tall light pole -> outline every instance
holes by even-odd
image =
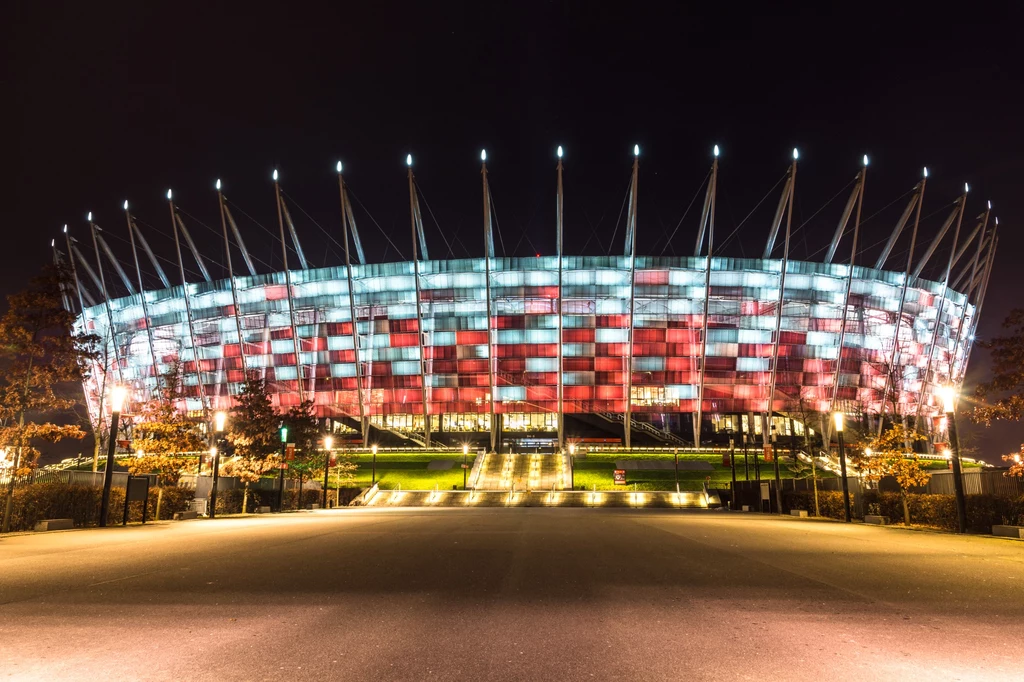
[[[577,447],[575,443],[569,443],[570,469],[570,490],[574,490],[574,458],[576,451]]]
[[[99,523],[100,527],[106,527],[109,513],[109,501],[112,484],[113,472],[115,464],[115,453],[117,433],[121,411],[127,394],[127,389],[123,386],[114,386],[111,392],[111,418],[108,442],[107,459],[104,474],[104,484],[101,502],[101,507]]]
[[[462,447],[463,454],[464,458],[463,465],[464,481],[463,490],[467,490],[467,472],[468,454],[469,444],[464,443]]]
[[[737,508],[736,489],[736,472],[735,449],[735,440],[731,433],[730,435],[729,441],[731,472],[732,483],[730,499],[731,497],[731,507],[734,512]],[[678,470],[677,472],[677,489],[678,487]]]
[[[285,460],[286,454],[286,448],[288,436],[288,426],[282,425],[280,429],[281,445],[281,464],[279,472],[278,508],[278,512],[283,512],[284,475],[285,469],[287,465]]]
[[[844,441],[843,433],[844,427],[844,414],[836,411],[833,415],[835,428],[837,433],[841,474],[842,492],[843,496],[845,519],[847,523],[851,523],[851,510],[849,496]]]
[[[220,449],[220,444],[225,428],[227,417],[226,411],[217,411],[214,416],[214,435],[210,450],[213,465],[212,482],[210,500],[210,512],[209,516],[211,519],[215,518],[216,510],[216,502],[219,473]]]
[[[782,514],[782,505],[781,484],[779,460],[779,454],[777,450],[777,431],[774,419],[769,413],[769,419],[772,419],[770,428],[771,436],[771,445],[774,469],[776,506],[776,512]]]
[[[953,471],[955,496],[957,508],[959,533],[967,533],[967,522],[965,496],[964,492],[959,442],[956,427],[955,412],[956,390],[952,385],[946,385],[940,391],[940,395],[943,400],[951,451],[951,459]]]
[[[325,452],[325,470],[323,490],[323,499],[322,508],[327,509],[327,493],[329,478],[329,471],[331,463],[331,450],[333,446],[333,437],[330,435],[326,435],[323,440]]]
[[[372,470],[371,487],[376,481],[376,458],[378,450],[378,445],[374,443],[371,447],[372,459]]]

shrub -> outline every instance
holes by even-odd
[[[15,488],[11,530],[32,530],[37,521],[56,518],[71,518],[77,527],[98,525],[102,498],[102,488],[83,485],[53,482],[32,484]],[[176,512],[188,509],[194,491],[176,487],[165,487],[161,508],[161,518],[168,519]],[[124,489],[115,487],[111,491],[108,524],[114,525],[122,522],[124,509]],[[147,503],[147,519],[153,520],[156,510],[158,490],[151,486]],[[142,522],[142,506],[134,502],[129,509],[129,522]]]
[[[837,519],[845,519],[845,513],[841,491],[818,491],[819,510],[822,517]],[[786,513],[793,510],[805,510],[814,515],[814,491],[783,491],[783,508]]]
[[[989,533],[992,525],[1004,524],[1019,525],[1024,521],[1024,496],[1009,498],[990,495],[967,495],[966,499],[967,525],[970,532]],[[908,501],[912,523],[954,531],[958,529],[958,522],[955,496],[934,494],[909,494]],[[865,495],[865,502],[868,508],[888,517],[895,523],[902,522],[903,514],[899,493],[868,491]]]

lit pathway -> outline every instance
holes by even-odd
[[[1024,542],[714,512],[547,509],[374,509],[370,508],[37,535],[0,538],[0,679],[305,680],[612,680],[635,679],[870,680],[1021,679],[1024,654],[1018,637],[1024,617]]]

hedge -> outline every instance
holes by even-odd
[[[37,483],[14,488],[11,530],[15,531],[32,530],[37,522],[44,519],[71,518],[76,527],[98,525],[102,496],[102,488],[76,484],[52,483]],[[162,520],[171,518],[174,512],[187,510],[193,497],[193,490],[170,486],[165,487],[160,511]],[[124,488],[112,488],[108,521],[111,526],[122,522],[124,508]],[[156,511],[158,490],[152,486],[149,491],[147,519],[153,519]],[[129,521],[139,523],[142,519],[142,506],[136,502],[129,507]]]
[[[966,501],[968,528],[970,532],[990,533],[993,524],[1024,525],[1024,496],[1011,498],[988,495],[966,495]],[[958,524],[955,497],[951,495],[929,494],[910,494],[907,499],[912,524],[935,527],[947,530],[958,530]],[[866,514],[878,514],[889,517],[891,523],[899,524],[903,522],[903,508],[899,493],[866,491],[864,495],[864,509]],[[819,507],[822,518],[844,519],[844,512],[841,493],[837,491],[819,491]],[[783,491],[783,506],[785,514],[792,510],[804,510],[814,514],[814,491]]]

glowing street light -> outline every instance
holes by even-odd
[[[577,449],[577,445],[574,443],[569,443],[568,447],[569,451],[570,475],[570,490],[574,490],[574,459]]]
[[[210,495],[210,507],[209,518],[215,518],[219,477],[220,447],[226,425],[227,415],[226,411],[218,411],[214,413],[213,428],[213,432],[211,435],[211,445],[210,452],[213,469],[212,478],[212,483]]]
[[[281,450],[281,462],[279,474],[278,507],[278,512],[283,512],[283,507],[284,477],[284,472],[287,466],[286,459],[288,435],[288,427],[282,424],[280,428]]]
[[[104,484],[101,502],[101,509],[99,523],[100,527],[106,527],[109,513],[109,501],[115,464],[115,452],[117,441],[117,436],[120,414],[127,396],[127,388],[119,385],[112,388],[111,395],[111,416],[110,429],[108,435],[108,442],[107,459],[104,472]]]
[[[464,479],[463,490],[467,490],[467,481],[468,459],[469,444],[465,442],[462,446],[463,455],[464,459],[462,467],[464,474]]]
[[[941,388],[939,392],[943,402],[951,451],[951,460],[953,472],[954,487],[958,516],[959,533],[967,533],[967,528],[966,506],[963,483],[959,441],[956,426],[955,410],[956,398],[956,388],[950,384]]]
[[[329,434],[324,436],[323,443],[325,451],[325,471],[323,487],[322,503],[321,507],[327,509],[328,494],[329,472],[331,464],[331,451],[333,447],[333,436]]]
[[[378,449],[378,445],[374,443],[371,447],[372,459],[372,469],[371,486],[375,484],[375,480],[376,460]],[[409,156],[410,160],[411,160],[411,155]]]
[[[218,433],[223,433],[225,429],[227,417],[227,413],[224,411],[217,411],[215,414],[215,431]]]
[[[844,430],[844,415],[841,411],[833,414],[834,422],[837,434],[841,474],[841,478],[844,506],[845,520],[848,524],[852,521],[847,474],[844,438],[843,434]]]

